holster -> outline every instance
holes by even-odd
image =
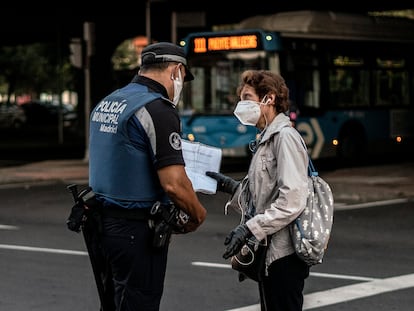
[[[66,222],[68,229],[75,232],[80,232],[81,228],[81,226],[84,220],[85,210],[84,205],[79,202],[77,202],[72,208],[69,216]]]
[[[154,221],[154,233],[152,245],[155,248],[161,248],[165,247],[169,243],[173,230],[172,226],[162,219],[158,220],[160,221]]]
[[[183,232],[183,227],[188,220],[188,216],[184,213],[172,203],[166,204],[161,204],[160,202],[156,202],[151,209],[151,214],[153,217],[151,220],[153,224],[154,231],[153,244],[152,242],[154,248],[161,248],[166,246],[169,242],[171,236],[173,232]]]
[[[68,229],[75,232],[80,232],[81,228],[85,221],[87,216],[93,215],[97,210],[100,203],[96,200],[95,195],[90,186],[78,193],[76,186],[74,189],[70,189],[72,192],[73,198],[75,203],[72,208],[69,216],[66,222]]]

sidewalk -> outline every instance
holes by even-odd
[[[414,162],[405,162],[397,164],[390,164],[378,166],[371,166],[339,169],[331,172],[322,173],[321,175],[331,186],[334,196],[335,202],[354,203],[359,203],[406,198],[414,200]]]
[[[68,160],[50,160],[30,163],[28,164],[16,166],[0,168],[0,185],[4,187],[7,186],[12,186],[18,184],[35,184],[41,182],[61,182],[68,183],[75,182],[88,184],[88,162],[82,159],[70,159]]]
[[[321,172],[321,176],[329,183],[332,189],[336,203],[359,203],[386,200],[405,198],[414,199],[414,162],[406,162],[398,164],[393,164],[378,166],[372,166],[338,169],[333,171]],[[19,166],[0,168],[0,187],[12,187],[18,184],[26,184],[27,186],[47,182],[54,182],[88,184],[88,162],[82,159],[71,159],[69,160],[52,160],[37,162]]]

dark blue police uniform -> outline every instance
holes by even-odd
[[[159,310],[160,301],[162,296],[167,262],[168,244],[158,249],[152,248],[152,239],[153,231],[150,227],[148,217],[150,209],[156,201],[167,203],[169,199],[162,188],[158,179],[157,170],[169,165],[184,165],[184,160],[182,156],[180,135],[181,127],[179,115],[169,99],[166,90],[162,85],[155,81],[142,76],[136,76],[131,83],[105,97],[91,112],[89,150],[90,166],[89,171],[90,185],[102,203],[103,214],[102,227],[102,245],[111,267],[114,285],[116,310],[136,310],[154,311]],[[121,218],[110,212],[118,210],[126,211],[131,213],[121,213]]]

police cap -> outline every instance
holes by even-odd
[[[186,72],[185,81],[190,81],[194,79],[193,74],[189,70],[187,64],[187,60],[183,49],[177,45],[169,42],[159,42],[147,46],[142,50],[141,59],[141,65],[147,65],[156,63],[169,62],[177,62],[183,64]]]

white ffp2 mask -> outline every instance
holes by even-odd
[[[256,126],[256,125],[260,118],[261,112],[260,107],[258,102],[250,100],[244,100],[238,102],[234,111],[234,114],[242,124],[252,126]]]
[[[173,79],[174,91],[173,104],[175,108],[178,105],[183,87],[183,84],[184,82],[182,77],[180,68],[178,68],[178,77],[175,78],[171,77],[172,81]]]

